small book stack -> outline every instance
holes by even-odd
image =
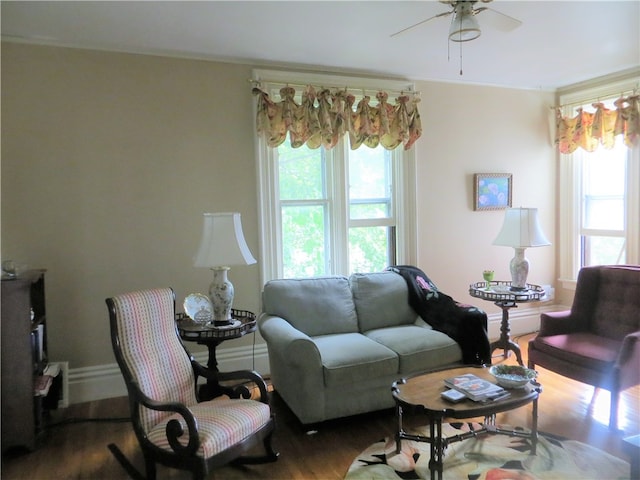
[[[480,378],[473,374],[465,374],[445,379],[444,382],[446,386],[462,393],[471,400],[481,402],[503,400],[511,395],[507,390],[496,384]]]

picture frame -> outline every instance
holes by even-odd
[[[474,176],[474,211],[491,210],[502,210],[512,206],[512,174],[508,173],[476,173]]]

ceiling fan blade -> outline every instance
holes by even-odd
[[[482,9],[477,9],[477,11],[487,11],[482,16],[482,23],[503,32],[509,32],[519,27],[522,23],[522,21],[491,8],[487,7],[483,7]]]
[[[407,31],[423,24],[427,22],[436,18],[447,16],[453,13],[453,11],[448,11],[450,12],[444,12],[440,14],[435,15],[417,23],[405,28],[390,35],[390,37],[393,37],[401,34]]]

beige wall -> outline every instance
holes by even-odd
[[[555,231],[555,153],[549,138],[549,108],[553,103],[553,94],[530,91],[454,84],[418,82],[416,87],[421,91],[421,115],[423,123],[423,137],[417,142],[418,186],[419,264],[440,288],[460,301],[478,303],[467,294],[469,284],[482,280],[482,270],[489,269],[496,271],[496,279],[509,280],[509,261],[514,255],[513,248],[492,246],[493,241],[502,225],[505,211],[473,211],[473,173],[511,173],[513,177],[513,207],[537,207],[543,229],[552,244]],[[528,281],[540,285],[553,284],[555,276],[555,247],[527,248],[526,255],[532,264]],[[498,310],[492,303],[480,301],[479,306],[490,312]]]
[[[179,306],[187,293],[207,290],[209,271],[194,268],[191,263],[199,238],[203,211],[240,211],[247,241],[255,256],[259,251],[255,160],[253,138],[253,99],[250,94],[251,66],[146,56],[2,43],[2,128],[1,257],[48,269],[47,280],[50,355],[53,360],[69,360],[71,369],[113,363],[105,298],[128,290],[159,286],[174,286]],[[500,278],[507,278],[512,249],[490,246],[502,222],[502,212],[473,212],[472,179],[474,172],[508,172],[514,174],[514,206],[538,206],[545,232],[554,241],[555,173],[553,150],[548,142],[547,109],[554,97],[548,93],[425,82],[416,82],[422,94],[421,110],[424,132],[416,146],[418,169],[419,264],[443,290],[464,302],[474,302],[467,294],[468,283],[481,280],[481,269],[494,268]],[[234,268],[230,275],[236,287],[236,307],[260,311],[259,265]],[[554,247],[527,250],[533,266],[529,281],[548,285],[554,281]],[[251,338],[234,341],[233,346],[251,342]],[[495,311],[494,305],[485,302],[484,309]]]

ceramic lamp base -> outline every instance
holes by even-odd
[[[228,267],[213,267],[213,280],[210,286],[209,293],[213,308],[213,322],[214,326],[221,326],[230,325],[232,322],[231,310],[234,297],[234,289],[233,284],[227,279],[227,272],[231,269]]]
[[[512,281],[510,289],[513,291],[521,291],[526,290],[527,280],[529,269],[529,262],[524,255],[524,248],[515,248],[515,256],[510,262],[510,270]]]

